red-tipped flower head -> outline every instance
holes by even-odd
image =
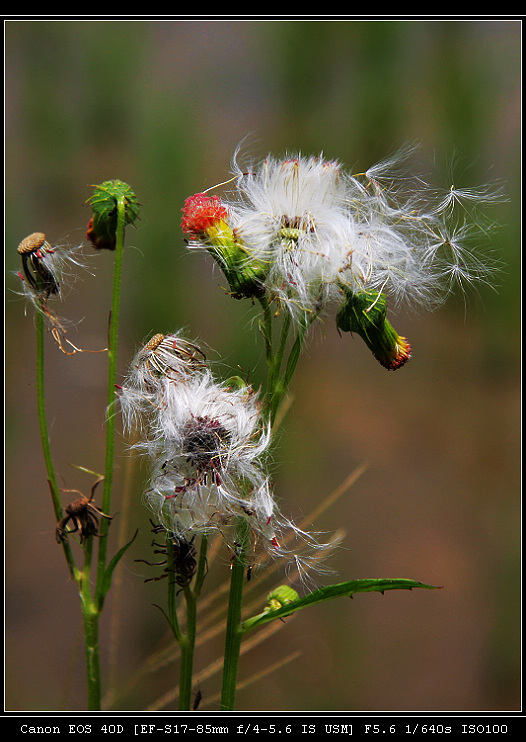
[[[212,228],[217,227],[219,222],[226,222],[228,216],[228,212],[218,196],[208,196],[203,193],[199,193],[187,198],[182,209],[183,215],[181,226],[184,233],[197,236],[207,232]]]

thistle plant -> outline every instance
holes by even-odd
[[[66,269],[83,264],[79,257],[79,249],[59,246],[51,246],[44,233],[36,232],[23,239],[17,248],[22,262],[22,270],[19,274],[23,292],[35,309],[36,336],[37,404],[41,440],[49,487],[57,523],[56,540],[62,546],[71,577],[78,586],[84,630],[88,696],[87,705],[89,710],[101,709],[102,687],[100,661],[99,622],[115,567],[134,538],[108,562],[107,555],[107,535],[110,521],[114,459],[115,420],[109,419],[106,428],[106,457],[103,476],[92,471],[96,479],[88,498],[78,490],[60,490],[52,454],[47,423],[45,392],[45,332],[47,327],[61,351],[69,354],[83,351],[65,338],[67,322],[59,318],[52,304],[53,300],[62,298],[64,282],[70,277]],[[88,236],[97,249],[107,248],[115,251],[114,276],[111,306],[108,347],[102,351],[108,354],[108,400],[113,400],[116,377],[116,360],[118,336],[120,288],[125,227],[138,219],[138,205],[131,189],[120,181],[109,181],[94,189],[92,203],[99,218],[90,220]],[[78,533],[83,563],[79,564],[69,538],[70,533]],[[95,489],[99,483],[103,484],[102,507],[97,506],[94,501]],[[62,493],[73,492],[80,496],[62,508]],[[98,549],[95,555],[94,540],[96,536]],[[101,234],[103,241],[94,242]],[[78,466],[85,471],[90,471],[84,466]]]
[[[339,162],[296,154],[281,160],[270,155],[259,163],[241,163],[238,151],[234,157],[225,195],[203,192],[189,196],[182,206],[181,228],[189,251],[206,251],[221,270],[227,295],[254,308],[266,358],[266,379],[257,390],[242,376],[220,377],[201,346],[179,329],[160,330],[138,349],[122,378],[117,379],[116,355],[119,330],[119,299],[125,228],[139,219],[139,204],[129,185],[113,180],[98,186],[89,202],[93,211],[86,237],[95,249],[110,249],[115,256],[108,353],[108,403],[105,473],[96,479],[89,497],[82,495],[63,509],[50,454],[45,417],[43,366],[43,324],[50,321],[54,338],[62,338],[62,327],[48,305],[60,292],[59,269],[67,263],[39,234],[26,239],[20,245],[23,285],[37,311],[38,406],[43,447],[57,523],[57,540],[63,546],[72,577],[79,585],[85,626],[89,709],[101,708],[101,685],[98,652],[98,622],[115,568],[133,541],[133,536],[108,563],[106,536],[111,525],[116,401],[131,451],[147,460],[148,472],[142,493],[165,569],[168,602],[163,610],[180,652],[178,710],[192,709],[193,670],[198,628],[197,607],[205,587],[211,539],[219,540],[230,559],[230,588],[226,614],[221,710],[234,710],[242,641],[249,632],[308,607],[354,593],[433,587],[409,578],[375,578],[342,582],[312,589],[312,582],[279,585],[253,615],[244,615],[243,591],[254,567],[260,564],[295,565],[302,577],[330,551],[337,539],[325,540],[287,517],[286,495],[276,492],[273,475],[276,426],[308,335],[318,321],[332,318],[334,331],[359,336],[386,370],[400,370],[411,358],[411,342],[392,327],[387,311],[406,302],[436,309],[458,285],[462,290],[476,281],[489,281],[497,266],[479,250],[493,226],[480,209],[502,197],[499,186],[439,191],[402,172],[408,149],[361,174],[348,174]],[[84,567],[77,568],[70,542],[76,533],[84,555]],[[94,538],[99,536],[94,589],[90,581]],[[103,485],[101,506],[93,502],[97,485]]]

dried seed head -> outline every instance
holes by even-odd
[[[30,287],[39,295],[40,300],[45,300],[52,294],[59,295],[60,284],[58,277],[59,271],[56,266],[55,251],[47,241],[44,233],[36,232],[29,235],[19,243],[17,250],[21,257],[23,274]]]
[[[65,506],[64,510],[66,514],[57,524],[56,531],[56,539],[57,543],[64,543],[69,533],[79,532],[81,545],[89,536],[100,536],[99,529],[99,516],[111,521],[113,516],[106,515],[93,501],[94,493],[97,486],[105,477],[101,477],[92,485],[91,494],[89,498],[85,496],[77,490],[63,490],[66,492],[75,492],[82,496]],[[67,526],[71,522],[72,528]]]
[[[34,232],[25,237],[17,246],[17,252],[21,261],[21,270],[16,271],[21,289],[18,293],[25,297],[45,320],[55,341],[63,353],[70,355],[83,351],[66,338],[66,328],[70,322],[57,315],[49,300],[63,298],[63,286],[68,286],[73,277],[72,268],[87,268],[81,254],[81,245],[74,246],[50,244],[43,232]],[[88,352],[104,352],[104,349]]]
[[[165,375],[172,377],[177,377],[187,373],[192,373],[203,367],[206,360],[204,353],[194,344],[175,334],[166,336],[161,333],[157,333],[144,345],[137,355],[136,365],[139,370],[143,367],[143,373],[147,376],[153,375],[157,377]]]
[[[194,376],[203,374],[207,365],[206,355],[197,345],[183,338],[177,333],[168,334],[156,333],[137,352],[131,364],[129,373],[120,389],[120,403],[125,429],[129,430],[142,427],[163,401],[166,384],[177,384]]]
[[[44,233],[36,232],[29,235],[20,242],[17,249],[18,253],[21,255],[34,252],[39,248],[46,244],[46,237]]]
[[[164,339],[165,336],[161,333],[158,333],[151,338],[144,346],[144,350],[148,351],[152,351],[156,349]]]
[[[184,426],[182,437],[183,444],[182,448],[187,461],[201,474],[205,476],[209,473],[214,474],[214,470],[220,468],[223,464],[223,460],[230,442],[230,436],[228,431],[219,421],[205,417],[197,416],[189,420]]]

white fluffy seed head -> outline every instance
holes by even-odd
[[[239,481],[233,479],[226,473],[225,480],[221,482],[205,481],[193,482],[181,476],[180,471],[175,470],[152,478],[150,487],[145,494],[145,499],[155,516],[166,529],[180,537],[188,539],[195,535],[206,535],[221,534],[233,547],[237,522],[240,517],[247,522],[254,543],[271,550],[279,519],[267,479],[261,476],[260,481],[253,483],[251,489],[245,486],[243,495],[240,491]]]
[[[454,276],[464,283],[491,279],[495,268],[494,262],[477,254],[472,238],[486,235],[486,223],[480,219],[479,208],[503,199],[500,185],[468,189],[451,188],[445,195],[430,187],[420,178],[406,175],[406,161],[413,153],[409,146],[361,174],[353,175],[344,171],[338,162],[319,157],[290,156],[282,160],[270,156],[255,166],[241,166],[234,158],[233,169],[237,187],[237,200],[225,205],[236,237],[249,256],[267,265],[265,287],[269,295],[287,307],[295,317],[302,319],[307,315],[317,314],[340,300],[342,285],[356,292],[371,290],[384,292],[398,303],[403,301],[432,307],[451,291]]]
[[[196,344],[184,338],[180,332],[165,335],[158,332],[138,350],[131,363],[120,393],[120,404],[125,431],[129,432],[135,429],[147,428],[158,413],[168,382],[175,384],[199,375],[206,367],[206,356]]]
[[[319,310],[319,306],[325,303],[334,288],[342,253],[349,241],[348,219],[346,213],[346,191],[345,178],[338,163],[315,157],[292,157],[282,161],[269,157],[254,170],[243,172],[237,167],[237,184],[240,202],[232,207],[231,212],[235,217],[235,233],[250,255],[268,265],[265,285],[269,294],[285,304],[295,316]]]
[[[201,374],[177,383],[165,378],[157,390],[155,411],[150,420],[149,437],[147,448],[157,459],[159,447],[165,454],[179,451],[184,453],[189,433],[198,437],[201,424],[203,439],[209,433],[209,440],[216,439],[220,448],[218,465],[227,468],[231,466],[243,473],[243,466],[261,458],[270,444],[270,430],[262,421],[260,401],[251,387],[233,389],[215,381],[210,371],[205,369]]]
[[[261,401],[251,387],[238,383],[221,383],[216,381],[197,347],[176,333],[170,336],[156,335],[136,354],[119,396],[125,427],[139,430],[139,437],[133,447],[151,458],[152,470],[145,498],[159,521],[167,530],[186,538],[201,533],[219,532],[225,535],[238,517],[246,518],[256,541],[263,540],[271,545],[274,534],[273,522],[275,507],[266,471],[266,459],[270,442],[270,430],[262,415]]]
[[[165,379],[170,379],[177,382],[189,377],[206,367],[206,357],[198,346],[182,337],[180,333],[173,333],[165,336],[161,333],[157,333],[139,350],[132,364],[131,374],[134,386],[143,391],[154,389]]]

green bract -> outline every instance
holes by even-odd
[[[88,225],[86,236],[96,249],[104,249],[115,250],[115,244],[119,202],[123,202],[124,210],[124,226],[133,225],[139,217],[139,204],[133,191],[129,185],[119,180],[109,180],[96,187],[93,194],[88,201],[93,211],[93,215]]]
[[[409,360],[411,353],[411,348],[406,339],[398,334],[386,318],[387,310],[387,301],[385,295],[376,291],[366,291],[355,293],[345,286],[341,286],[345,298],[336,313],[336,323],[339,330],[358,334],[362,338],[377,360],[387,369],[394,370],[400,367]]]

